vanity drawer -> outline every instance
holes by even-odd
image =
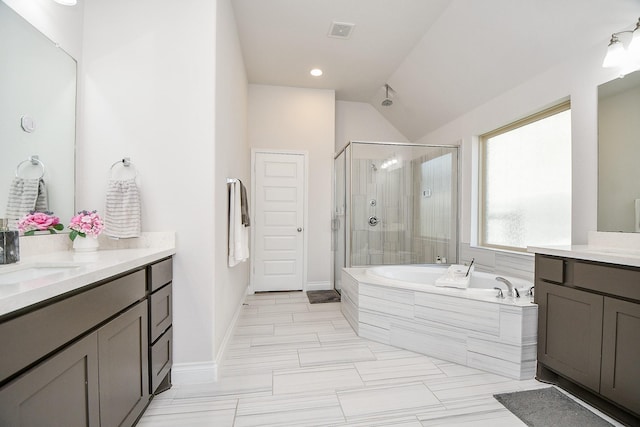
[[[536,278],[547,282],[562,284],[565,280],[565,261],[562,259],[537,255],[535,261],[535,274]]]
[[[169,328],[164,335],[161,336],[159,340],[152,345],[150,353],[151,361],[150,365],[151,387],[151,393],[155,392],[158,388],[171,369],[173,356],[172,351],[172,328]]]
[[[146,274],[144,270],[140,270],[70,297],[35,310],[0,324],[0,358],[0,382],[50,353],[145,297]]]
[[[170,284],[153,293],[150,297],[150,339],[153,343],[165,330],[171,326],[172,320],[172,285]]]
[[[574,286],[625,298],[640,300],[640,270],[636,270],[618,267],[579,262],[574,263]]]
[[[157,263],[150,266],[150,270],[149,287],[150,292],[153,292],[163,286],[172,281],[172,259],[170,258],[163,261]]]

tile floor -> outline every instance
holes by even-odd
[[[253,426],[386,426],[409,427],[434,426],[521,426],[525,425],[493,398],[494,394],[549,386],[533,380],[518,381],[359,338],[341,314],[340,303],[310,304],[303,292],[253,294],[247,298],[216,383],[176,386],[152,400],[138,427]]]

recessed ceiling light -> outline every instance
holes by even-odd
[[[69,6],[73,6],[77,4],[77,0],[54,0],[55,2],[60,4]]]
[[[319,77],[323,75],[323,71],[322,70],[318,68],[315,68],[310,71],[310,74],[315,77]]]

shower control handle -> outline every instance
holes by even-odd
[[[374,226],[378,225],[379,221],[379,219],[375,216],[370,216],[368,222],[370,226]]]

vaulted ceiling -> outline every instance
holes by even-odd
[[[601,45],[604,53],[611,33],[632,28],[640,15],[640,0],[236,0],[232,0],[245,62],[250,83],[336,90],[336,99],[370,103],[410,140],[414,140],[557,64],[571,55]],[[356,24],[349,38],[343,39],[328,36],[333,21]],[[380,105],[385,96],[384,83],[391,85],[393,105],[387,108]],[[323,68],[323,77],[315,78],[309,75],[309,69]]]

